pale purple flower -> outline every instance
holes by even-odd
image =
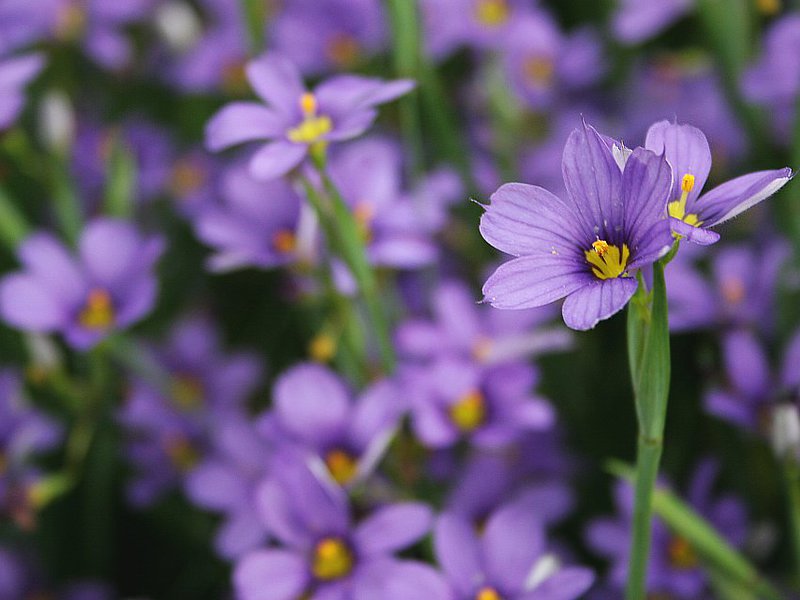
[[[784,186],[792,177],[791,168],[755,172],[735,178],[714,188],[701,196],[701,192],[706,182],[711,168],[712,156],[706,137],[699,129],[690,125],[681,125],[664,120],[650,126],[645,144],[646,148],[655,152],[663,152],[672,167],[674,175],[668,206],[671,226],[675,234],[690,241],[703,245],[711,244],[719,240],[719,234],[708,229],[733,218],[772,195]]]
[[[595,577],[590,570],[580,567],[563,567],[558,557],[548,551],[545,531],[536,498],[524,497],[503,505],[490,515],[480,537],[474,524],[457,514],[446,512],[438,517],[434,531],[434,546],[436,557],[454,591],[456,600],[492,599],[517,600],[576,600],[592,586]]]
[[[159,284],[152,269],[163,251],[164,242],[159,236],[144,236],[130,223],[101,217],[87,224],[80,237],[76,257],[61,242],[49,233],[33,233],[18,248],[17,254],[24,270],[5,276],[0,283],[0,313],[7,323],[25,331],[63,334],[70,345],[82,351],[90,348],[114,331],[123,329],[142,319],[153,308]]]
[[[270,180],[284,175],[302,163],[313,148],[323,148],[329,143],[343,141],[359,136],[369,128],[377,116],[376,106],[390,101],[410,91],[415,83],[409,80],[385,81],[353,75],[339,75],[323,81],[312,91],[306,90],[298,69],[291,61],[277,54],[266,54],[252,61],[246,67],[248,80],[257,94],[266,104],[251,102],[234,102],[222,108],[208,123],[206,129],[206,144],[209,150],[216,151],[247,142],[268,141],[250,158],[250,168],[253,176],[261,180]]]
[[[503,185],[493,196],[481,220],[480,232],[490,244],[516,258],[500,266],[486,282],[483,289],[485,300],[498,308],[517,309],[543,306],[566,296],[562,311],[565,323],[573,329],[586,330],[622,309],[637,289],[635,272],[659,259],[669,251],[673,240],[665,214],[672,179],[670,167],[665,158],[642,148],[635,149],[621,170],[606,138],[586,123],[572,133],[565,146],[562,165],[567,194],[565,201],[539,187],[516,183]]]
[[[44,66],[43,55],[35,53],[13,57],[0,57],[0,131],[10,127],[18,117],[25,105],[25,98],[24,87],[35,78]]]
[[[634,44],[642,42],[656,35],[686,15],[694,5],[694,0],[620,0],[612,19],[612,28],[615,35],[619,40],[627,44]]]

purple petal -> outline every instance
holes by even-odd
[[[302,556],[291,552],[280,550],[262,550],[251,553],[238,562],[235,568],[233,576],[234,586],[239,600],[296,600],[306,588],[308,581],[307,567]]]
[[[793,387],[800,386],[800,331],[797,331],[792,337],[788,343],[784,352],[784,356],[781,373],[781,382],[784,386]]]
[[[480,220],[480,231],[485,240],[497,249],[515,256],[556,252],[562,255],[574,254],[583,237],[576,218],[568,206],[558,198],[543,188],[519,183],[510,183],[502,186],[491,196],[491,202]]]
[[[607,319],[622,309],[627,303],[636,290],[638,285],[635,279],[629,277],[625,278],[610,279],[585,286],[569,295],[562,306],[562,313],[565,323],[571,328],[578,330],[587,330],[593,328],[599,321]]]
[[[392,553],[412,545],[426,534],[431,527],[432,513],[431,509],[425,504],[413,502],[406,502],[387,506],[377,510],[359,524],[354,535],[355,544],[360,555],[369,556]]]
[[[434,549],[437,561],[445,572],[448,578],[457,589],[463,594],[467,594],[473,591],[483,580],[480,555],[479,551],[480,547],[473,525],[460,516],[450,513],[442,513],[437,520],[434,529]]]
[[[126,222],[111,219],[99,218],[87,225],[79,242],[79,254],[89,273],[96,282],[106,286],[113,287],[120,283],[124,283],[131,274],[148,269],[154,257],[145,255],[145,242],[133,226]],[[154,254],[159,254],[154,247]]]
[[[577,600],[593,585],[595,577],[593,572],[589,569],[577,567],[568,567],[560,570],[544,581],[532,591],[523,595],[521,600]]]
[[[280,55],[274,53],[263,55],[250,62],[246,68],[247,76],[254,90],[260,97],[279,111],[290,114],[299,110],[299,102],[301,97],[306,91],[300,73],[294,64],[288,59]]]
[[[674,176],[669,200],[673,201],[679,199],[682,193],[681,189],[683,176],[689,174],[694,176],[694,187],[688,195],[686,210],[687,214],[696,212],[693,208],[694,204],[707,180],[712,161],[711,152],[705,135],[697,128],[690,125],[681,125],[664,120],[653,124],[648,131],[644,147],[658,154],[664,153],[672,168]]]
[[[35,77],[40,72],[44,65],[44,56],[38,52],[26,55],[12,58],[8,58],[0,61],[0,89],[3,92],[10,89],[22,87]]]
[[[445,581],[437,571],[426,564],[414,561],[374,561],[361,570],[354,582],[352,600],[453,600],[452,594]]]
[[[746,399],[718,389],[713,389],[704,395],[703,400],[703,405],[706,412],[721,419],[738,425],[744,428],[750,428],[756,426],[754,411],[752,405],[748,403]]]
[[[755,172],[735,178],[716,187],[701,197],[698,201],[698,206],[700,218],[705,226],[712,226],[726,221],[736,216],[772,195],[782,188],[793,177],[791,169],[786,168],[776,170]]]
[[[224,558],[231,560],[259,547],[265,541],[266,532],[259,522],[255,514],[249,511],[238,511],[230,516],[224,521],[215,535],[214,546],[218,554]]]
[[[726,334],[723,341],[723,354],[727,375],[737,390],[752,398],[760,398],[769,392],[771,378],[768,361],[763,348],[751,331],[739,330]]]
[[[395,427],[406,407],[399,389],[394,383],[387,381],[381,381],[370,386],[361,396],[358,400],[349,425],[350,434],[354,442],[361,448],[367,448],[379,436]]]
[[[0,284],[0,313],[5,321],[15,327],[30,331],[43,332],[53,331],[61,327],[67,318],[66,309],[48,287],[44,286],[38,278],[23,274],[13,274],[4,278]]]
[[[82,275],[75,261],[61,242],[49,234],[42,233],[29,236],[19,247],[18,252],[20,262],[41,282],[66,305],[74,305],[81,302],[86,291]]]
[[[669,221],[673,232],[690,242],[703,246],[715,244],[721,236],[716,232],[702,227],[697,227],[689,224],[682,220],[670,217]]]
[[[309,541],[303,528],[293,513],[293,505],[282,488],[276,481],[267,480],[258,487],[255,498],[257,511],[268,531],[285,545],[297,548],[302,548],[307,545]]]
[[[589,272],[588,263],[581,263],[573,257],[543,254],[516,258],[500,266],[489,278],[483,286],[484,300],[490,303],[497,308],[516,309],[531,308],[546,305],[578,290],[592,283],[594,278]]]
[[[683,16],[690,6],[691,0],[633,0],[623,0],[616,12],[613,19],[613,30],[618,39],[629,44],[641,42],[658,33]]]
[[[246,142],[274,138],[282,135],[286,129],[286,121],[281,116],[265,106],[252,102],[234,102],[225,106],[213,116],[206,126],[205,131],[206,148],[213,152]]]
[[[226,464],[217,462],[198,465],[188,474],[186,482],[186,492],[192,502],[204,508],[215,510],[225,510],[241,505],[247,493],[243,480]]]
[[[268,181],[283,176],[300,164],[307,154],[309,148],[305,145],[292,143],[287,141],[277,141],[263,145],[251,158],[249,164],[250,174],[256,179],[263,181]]]
[[[412,422],[416,435],[424,445],[434,448],[440,448],[449,446],[457,441],[459,434],[452,422],[448,420],[442,411],[437,406],[432,406],[427,402],[415,410],[412,415]]]

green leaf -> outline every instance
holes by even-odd
[[[136,159],[117,134],[111,139],[111,150],[106,166],[105,212],[110,216],[122,218],[129,218],[133,212],[134,197],[137,175]]]

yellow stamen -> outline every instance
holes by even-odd
[[[327,116],[324,115],[320,116],[309,116],[297,126],[289,130],[286,137],[291,141],[295,143],[313,144],[322,141],[321,138],[332,131],[333,127],[332,120]]]
[[[174,377],[170,386],[171,397],[175,405],[179,408],[185,411],[191,411],[199,409],[203,405],[204,389],[203,384],[197,377],[186,374],[181,374]]]
[[[681,186],[682,191],[688,193],[692,191],[694,187],[695,183],[695,177],[691,174],[685,174],[682,179]]]
[[[79,314],[79,321],[82,326],[88,329],[99,330],[103,330],[109,328],[114,322],[115,316],[112,301],[109,293],[102,289],[93,289],[89,293],[85,306]]]
[[[476,19],[481,23],[490,27],[495,27],[501,25],[507,21],[509,17],[509,8],[506,0],[478,0],[475,10]]]
[[[690,225],[697,227],[703,223],[695,213],[686,214],[686,207],[688,195],[693,189],[695,185],[695,177],[691,174],[685,174],[681,181],[681,188],[682,192],[679,199],[668,204],[668,212],[670,216],[683,221]]]
[[[317,109],[317,102],[316,98],[313,93],[307,92],[300,97],[300,106],[303,113],[306,118],[311,117],[316,115]]]
[[[277,251],[283,254],[287,254],[292,252],[295,250],[297,243],[296,236],[292,231],[284,229],[275,233],[272,239],[272,245]]]
[[[449,415],[454,424],[461,430],[466,432],[474,430],[482,424],[486,417],[486,409],[484,397],[480,391],[476,390],[472,390],[466,394],[455,403],[449,407]]]
[[[673,566],[679,569],[690,569],[698,566],[698,559],[696,553],[689,543],[685,538],[677,536],[671,539],[668,548],[668,554],[670,562]]]
[[[353,564],[353,557],[351,552],[347,546],[341,539],[333,538],[325,538],[316,545],[312,559],[312,572],[317,579],[324,580],[332,580],[341,578],[345,576],[352,570]]]
[[[323,332],[315,336],[309,343],[308,352],[310,356],[315,362],[326,363],[333,359],[336,353],[337,345],[335,338],[327,333]]]
[[[327,54],[332,63],[342,68],[351,66],[355,64],[359,56],[359,45],[356,39],[350,35],[342,34],[336,34],[330,41],[327,48]]]
[[[535,56],[526,60],[523,67],[525,76],[531,83],[540,86],[546,86],[551,82],[554,72],[554,67],[553,63],[549,58],[540,56]]]
[[[756,0],[757,9],[763,14],[767,16],[771,16],[777,14],[781,9],[781,4],[780,0]]]
[[[74,2],[70,2],[62,9],[58,15],[56,23],[56,36],[63,40],[74,40],[80,37],[86,25],[87,19],[85,10],[79,4]]]
[[[592,271],[598,278],[602,280],[628,276],[625,271],[630,254],[628,246],[624,243],[621,250],[615,245],[610,245],[604,240],[597,240],[592,245],[592,249],[584,251],[587,262],[592,266]]]
[[[196,465],[199,459],[198,453],[187,438],[181,435],[177,435],[169,438],[165,441],[164,449],[170,460],[175,467],[182,472],[186,472]]]
[[[341,485],[347,484],[354,478],[357,473],[358,467],[357,461],[348,453],[342,450],[336,449],[327,453],[325,457],[325,462],[331,475],[335,481]]]
[[[475,596],[475,600],[502,600],[502,598],[498,592],[494,588],[488,587],[482,587]]]

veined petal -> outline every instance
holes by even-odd
[[[595,279],[590,273],[588,264],[571,257],[544,254],[535,256],[525,256],[514,259],[500,266],[489,278],[483,286],[484,300],[496,308],[519,309],[546,305],[592,283]]]
[[[266,144],[251,157],[249,164],[250,174],[256,179],[263,181],[268,181],[283,176],[301,163],[309,151],[307,146],[286,141],[277,141]]]
[[[698,201],[698,213],[705,226],[716,225],[732,218],[772,195],[783,187],[793,176],[790,168],[755,172],[735,178],[716,187],[701,197]]]
[[[667,218],[651,224],[650,228],[642,233],[641,240],[632,259],[627,266],[628,271],[632,276],[634,271],[650,264],[667,254],[675,241]]]
[[[620,197],[622,174],[611,150],[598,132],[585,122],[571,133],[565,145],[562,161],[562,170],[564,181],[568,194],[567,200],[576,215],[580,215],[580,221],[584,235],[583,243],[590,243],[598,237],[612,243],[617,243],[619,237],[614,228],[622,223],[622,206]]]
[[[688,241],[704,246],[714,244],[719,240],[720,236],[717,232],[701,227],[691,225],[682,220],[670,216],[669,220],[672,231]]]
[[[299,99],[306,90],[299,72],[294,63],[287,58],[278,54],[272,53],[264,55],[250,62],[246,67],[247,78],[258,96],[280,111],[289,114],[299,111]]]
[[[672,171],[669,164],[665,158],[640,147],[635,149],[626,162],[622,180],[622,198],[624,214],[624,238],[630,249],[634,261],[638,257],[643,246],[648,246],[655,226],[659,224],[669,238],[669,226],[665,216],[672,180]],[[667,246],[672,245],[668,240]]]
[[[213,116],[206,126],[205,131],[205,143],[208,150],[214,152],[249,141],[268,139],[282,135],[286,128],[286,121],[276,112],[260,104],[253,102],[234,102],[225,106]]]
[[[570,328],[578,330],[586,330],[591,329],[600,321],[608,318],[615,314],[623,308],[637,289],[637,281],[631,277],[624,278],[620,277],[596,282],[581,288],[569,295],[562,306],[562,314],[565,322]]]
[[[702,131],[690,125],[681,125],[664,120],[653,124],[648,131],[644,147],[658,154],[664,153],[672,168],[674,174],[672,187],[669,197],[670,201],[677,200],[681,195],[682,178],[688,174],[694,176],[694,185],[687,197],[686,213],[696,212],[691,208],[699,195],[708,177],[712,161],[711,152],[706,138]]]
[[[480,231],[485,240],[498,249],[514,256],[557,253],[561,255],[573,254],[579,257],[581,252],[578,248],[584,237],[579,224],[578,216],[573,214],[572,209],[557,197],[541,187],[518,183],[510,183],[501,186],[491,197],[491,202],[480,220]]]

